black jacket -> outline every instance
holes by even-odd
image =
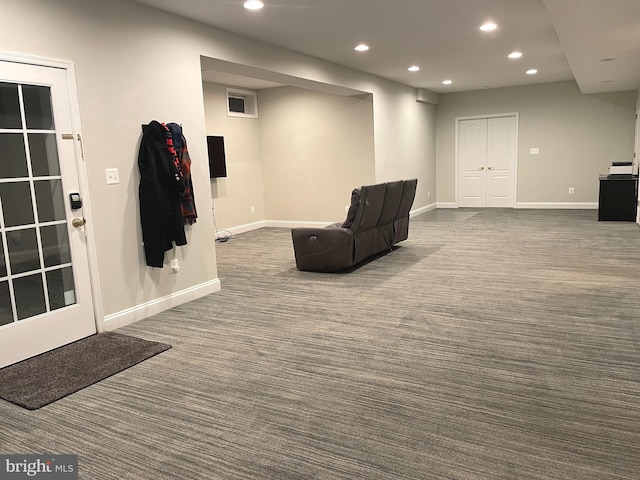
[[[147,266],[163,268],[164,252],[171,249],[174,241],[178,246],[187,244],[181,210],[181,199],[184,188],[184,182],[179,167],[174,164],[174,159],[167,144],[168,130],[157,121],[152,121],[145,129],[142,137],[138,159],[140,174],[139,196],[140,202],[140,213],[144,248]]]

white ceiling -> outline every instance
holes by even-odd
[[[241,0],[134,0],[142,3],[227,30],[415,87],[440,93],[464,91],[575,79],[584,93],[640,89],[640,0],[265,0],[264,10],[246,11]],[[490,33],[481,32],[478,27],[488,19],[498,24],[498,29]],[[352,47],[361,42],[368,43],[370,50],[364,53],[355,52]],[[524,57],[510,61],[506,56],[514,50],[520,50]],[[422,68],[418,73],[410,73],[406,68],[415,64]],[[540,72],[530,77],[523,72],[533,67]],[[264,88],[272,85],[254,86],[246,79],[243,87]],[[219,81],[216,73],[208,73],[210,80]],[[453,84],[445,87],[441,81],[451,79]]]

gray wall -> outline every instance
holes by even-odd
[[[211,185],[208,177],[205,122],[201,67],[203,57],[301,79],[319,85],[333,85],[373,94],[373,110],[375,181],[418,176],[420,189],[435,182],[435,158],[432,145],[435,114],[432,107],[416,103],[414,89],[367,74],[181,18],[126,0],[1,0],[3,27],[0,31],[0,48],[12,52],[75,62],[92,215],[89,219],[95,227],[95,242],[104,313],[108,316],[130,312],[142,305],[154,304],[180,291],[190,291],[217,278],[212,216]],[[189,245],[178,252],[183,267],[179,275],[171,275],[167,269],[155,270],[145,267],[142,252],[137,198],[138,176],[136,160],[142,125],[153,119],[182,123],[191,153],[195,194],[200,216],[198,223],[189,229]],[[121,183],[117,186],[106,186],[104,168],[119,168]],[[422,207],[427,197],[419,190],[415,207]]]
[[[227,117],[225,86],[204,82],[204,95],[207,135],[224,135],[228,177],[212,180],[212,196],[217,227],[221,230],[262,226],[271,222],[291,223],[302,222],[329,222],[341,220],[344,215],[344,206],[349,203],[351,188],[375,182],[375,169],[372,95],[352,96],[341,96],[293,87],[284,87],[264,89],[258,92],[258,118]],[[251,213],[251,207],[255,207],[255,213]]]
[[[633,91],[588,95],[582,95],[574,81],[441,95],[436,115],[436,134],[438,203],[455,202],[455,117],[514,112],[519,113],[519,133],[517,177],[517,202],[522,204],[553,203],[592,203],[598,201],[598,175],[606,172],[611,161],[633,161],[635,110],[637,92]],[[529,155],[530,147],[539,147],[540,155]],[[575,195],[568,195],[569,187],[575,187]]]
[[[203,85],[206,128],[207,135],[224,136],[227,171],[227,178],[211,179],[211,193],[217,229],[221,230],[242,225],[248,225],[264,220],[264,196],[262,159],[260,151],[260,137],[259,132],[260,118],[229,117],[227,113],[226,86],[204,81]],[[255,213],[251,213],[251,207],[255,207]]]
[[[344,206],[349,204],[351,190],[357,186],[375,183],[375,168],[373,122],[373,105],[371,96],[345,97],[290,87],[260,90],[259,97],[261,150],[263,160],[265,207],[265,219],[272,221],[305,221],[334,222],[344,219]]]

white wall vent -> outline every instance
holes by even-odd
[[[237,117],[258,118],[257,93],[254,91],[243,90],[229,87],[226,91],[228,116],[233,117]]]

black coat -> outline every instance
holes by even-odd
[[[167,129],[157,121],[153,121],[145,128],[140,146],[138,161],[140,176],[139,195],[143,242],[147,266],[163,268],[164,252],[171,249],[174,241],[178,246],[187,244],[181,210],[181,200],[184,189],[184,182],[178,166],[174,165],[174,157],[170,152],[167,143]]]

